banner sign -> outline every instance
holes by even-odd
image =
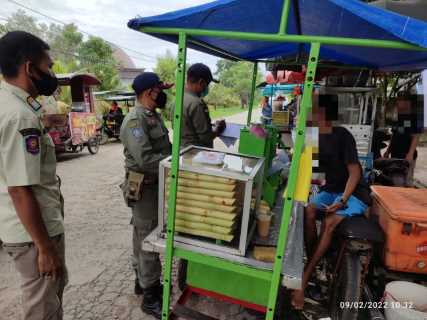
[[[91,138],[96,136],[96,127],[97,121],[95,113],[73,112],[69,113],[69,117],[72,139],[73,145],[78,145],[87,142]]]

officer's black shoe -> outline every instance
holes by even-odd
[[[162,298],[160,294],[161,289],[159,284],[156,285],[149,288],[144,288],[144,296],[142,306],[141,308],[144,313],[154,316],[157,319],[161,319],[162,309]]]
[[[135,279],[135,283],[134,292],[135,295],[143,295],[144,293],[144,291],[142,287],[140,286],[139,281],[138,279]]]

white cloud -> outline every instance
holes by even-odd
[[[120,46],[133,49],[150,57],[143,56],[129,50],[125,50],[134,61],[137,66],[152,69],[155,65],[154,57],[164,54],[168,49],[175,53],[177,49],[176,45],[146,35],[127,28],[127,21],[137,16],[150,16],[164,13],[210,2],[210,0],[167,0],[163,1],[155,0],[64,0],[60,1],[52,0],[15,0],[21,4],[66,23],[75,23],[81,30],[103,38]],[[191,50],[188,51],[188,63],[204,62],[214,69],[217,59],[209,55]],[[8,0],[1,0],[0,17],[7,17],[21,7]],[[43,22],[54,22],[33,12],[26,10],[29,14],[33,15]]]

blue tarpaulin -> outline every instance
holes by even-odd
[[[427,48],[427,23],[378,8],[357,0],[300,0],[292,1],[287,32],[289,34],[344,37],[402,41],[425,48]],[[181,28],[264,33],[277,34],[279,27],[284,0],[219,0],[206,4],[151,17],[136,18],[129,21],[128,26],[133,29],[138,30],[142,27]],[[320,58],[340,63],[385,70],[418,70],[427,68],[427,52],[363,47],[323,45],[320,54]],[[232,57],[252,61],[282,57],[294,57],[300,52],[307,53],[309,48],[307,44],[252,41],[200,36],[191,36],[188,47],[221,57]],[[169,41],[177,43],[178,35],[152,34],[154,36]]]

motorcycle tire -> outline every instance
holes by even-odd
[[[345,252],[341,260],[337,276],[332,286],[330,309],[331,318],[334,320],[357,320],[359,315],[359,310],[358,306],[362,296],[362,282],[363,278],[362,275],[363,269],[359,255],[355,252]]]
[[[100,135],[99,144],[102,145],[106,144],[108,142],[109,138],[109,136],[107,132],[104,131],[106,130],[102,130]]]
[[[186,287],[187,283],[187,268],[188,264],[187,260],[180,259],[178,263],[178,286],[181,291],[184,291]]]
[[[96,138],[91,138],[87,143],[87,147],[89,152],[93,155],[98,153],[100,145],[99,142],[100,141]]]

